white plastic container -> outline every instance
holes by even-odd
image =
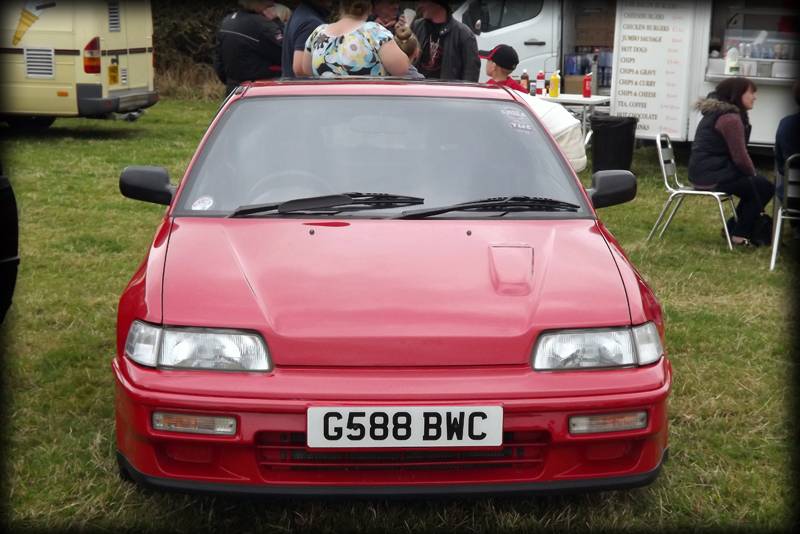
[[[731,47],[727,52],[725,58],[725,75],[739,75],[739,63],[740,55],[739,50],[735,47]]]
[[[777,78],[789,79],[794,78],[796,79],[800,73],[800,62],[796,61],[775,61],[772,66],[772,77]]]

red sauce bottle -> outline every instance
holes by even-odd
[[[591,73],[587,73],[583,79],[582,95],[585,99],[591,97]]]

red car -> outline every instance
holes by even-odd
[[[541,122],[512,90],[484,85],[351,79],[326,81],[260,82],[238,88],[218,111],[177,190],[162,167],[127,167],[119,178],[123,195],[169,206],[148,253],[124,291],[119,304],[116,358],[116,437],[121,475],[147,485],[183,490],[289,495],[550,492],[635,487],[654,481],[667,455],[667,404],[672,372],[663,347],[664,326],[658,301],[594,211],[635,197],[636,178],[628,171],[600,171],[593,176],[593,188],[585,190]]]

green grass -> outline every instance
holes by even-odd
[[[639,179],[639,196],[631,203],[601,210],[600,215],[659,296],[666,316],[667,344],[676,377],[670,403],[670,460],[655,484],[638,490],[548,498],[514,497],[404,501],[239,500],[142,491],[117,479],[114,457],[112,359],[117,298],[146,251],[164,208],[124,199],[118,192],[118,172],[128,164],[164,165],[175,179],[182,174],[217,104],[165,100],[134,124],[61,119],[45,134],[5,140],[4,167],[12,178],[21,214],[21,265],[15,301],[0,341],[5,357],[6,454],[3,477],[8,519],[15,528],[117,530],[328,532],[338,531],[467,532],[504,532],[625,529],[786,529],[796,496],[791,492],[791,340],[789,295],[798,246],[785,246],[776,271],[768,272],[769,249],[728,251],[719,233],[720,226],[709,201],[687,201],[662,242],[644,243],[665,198],[652,145],[637,149],[633,167]],[[758,161],[766,174],[771,167],[769,160]]]

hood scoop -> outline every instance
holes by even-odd
[[[489,246],[490,276],[495,292],[500,295],[509,296],[523,296],[528,295],[532,292],[533,269],[533,250],[531,246],[524,244],[499,244]]]

